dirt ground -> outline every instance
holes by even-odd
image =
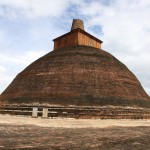
[[[0,150],[28,150],[26,149],[33,150],[150,150],[150,120],[111,120],[89,119],[68,119],[64,118],[50,119],[35,118],[25,117],[21,117],[5,115],[0,115]]]

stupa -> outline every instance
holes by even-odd
[[[3,105],[10,105],[15,104],[19,105],[23,104],[32,106],[33,105],[63,106],[67,107],[72,106],[87,106],[92,107],[105,106],[138,107],[145,107],[150,108],[150,99],[144,90],[140,83],[136,77],[127,67],[111,54],[103,50],[102,49],[102,41],[85,31],[83,21],[78,19],[74,19],[72,24],[71,31],[61,36],[54,39],[54,50],[42,57],[35,61],[24,69],[21,73],[18,74],[12,82],[0,96],[0,100]]]

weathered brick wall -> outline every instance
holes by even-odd
[[[102,50],[90,47],[82,46],[76,46],[74,47],[66,48],[51,52],[36,61],[30,65],[23,71],[21,72],[1,95],[1,101],[8,103],[35,103],[33,102],[42,103],[56,104],[69,105],[110,105],[139,106],[150,107],[150,99],[143,89],[140,83],[134,75],[129,71],[125,65],[124,65],[110,54]]]

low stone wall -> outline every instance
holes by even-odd
[[[110,106],[104,107],[104,106],[99,107],[93,106],[94,107],[84,106],[41,106],[37,105],[32,106],[26,105],[6,105],[0,107],[0,114],[20,115],[25,115],[29,116],[38,117],[52,117],[50,118],[56,117],[75,118],[89,118],[110,119],[150,119],[150,109],[142,108],[121,107]],[[37,111],[33,113],[33,110],[35,110]]]

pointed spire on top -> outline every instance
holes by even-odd
[[[78,19],[73,19],[71,30],[73,30],[79,28],[83,30],[84,30],[84,24],[82,20]]]

